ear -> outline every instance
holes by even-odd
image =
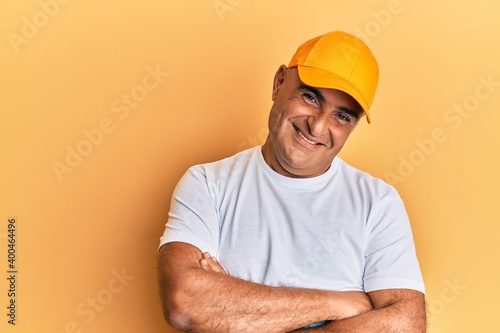
[[[280,88],[284,82],[285,80],[286,73],[288,69],[286,65],[281,65],[275,74],[273,84],[272,100],[275,101],[276,98],[278,94]]]

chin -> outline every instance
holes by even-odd
[[[295,163],[293,164],[289,164],[287,169],[286,169],[289,173],[302,177],[307,177],[311,175],[317,173],[315,172],[316,168],[312,168],[311,165],[303,163]]]

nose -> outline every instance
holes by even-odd
[[[329,119],[328,118],[328,114],[325,112],[319,112],[317,113],[309,116],[307,120],[308,126],[309,124],[310,134],[315,137],[318,137],[326,133]]]

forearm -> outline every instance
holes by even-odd
[[[179,243],[164,246],[161,251],[159,260],[160,288],[166,318],[172,326],[190,332],[287,332],[315,322],[350,317],[371,309],[370,299],[362,292],[339,292],[294,288],[277,288],[250,282],[229,276],[215,260],[199,259],[203,254],[188,245]]]
[[[181,322],[181,328],[189,332],[287,332],[304,326],[313,322],[332,318],[333,314],[332,307],[333,293],[316,290],[284,288],[276,288],[253,283],[238,279],[219,273],[202,271],[196,272],[196,276],[186,277],[185,283],[179,290],[173,300],[175,304],[174,316],[182,317]]]
[[[388,333],[426,333],[426,322],[425,301],[423,295],[411,299],[407,299],[381,306],[370,311],[348,318],[331,322],[326,325],[311,330],[303,329],[297,330],[293,332],[338,333],[377,333],[381,332]]]

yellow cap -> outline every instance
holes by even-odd
[[[302,82],[312,87],[336,89],[343,91],[353,97],[360,105],[366,114],[368,123],[372,122],[368,111],[373,101],[378,82],[379,74],[377,62],[369,48],[361,40],[354,36],[340,31],[334,31],[312,39],[306,42],[298,48],[291,60],[288,67],[297,67],[299,76]]]

